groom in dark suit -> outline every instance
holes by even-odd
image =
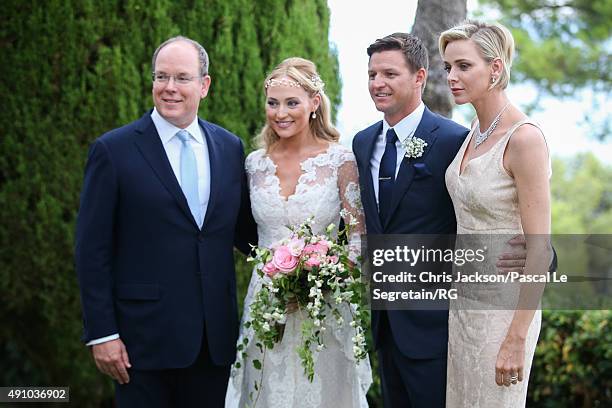
[[[452,234],[456,232],[456,220],[451,200],[445,185],[445,170],[454,158],[469,130],[450,120],[433,113],[422,103],[421,96],[427,79],[428,59],[426,48],[418,38],[409,34],[395,33],[373,43],[367,50],[370,58],[368,68],[370,94],[378,110],[384,113],[384,120],[361,131],[354,137],[353,148],[358,164],[361,192],[368,234]],[[372,326],[374,342],[378,352],[385,407],[445,407],[447,346],[448,334],[448,312],[443,310],[406,310],[380,311],[372,310]],[[411,136],[422,139],[427,145],[420,157],[405,158],[406,148],[403,142]]]
[[[160,45],[153,56],[153,96],[155,108],[133,123],[106,133],[92,144],[86,167],[76,232],[76,265],[81,291],[84,325],[84,340],[90,347],[97,367],[116,381],[116,397],[119,406],[137,407],[223,406],[230,365],[234,361],[238,326],[233,249],[235,244],[246,252],[249,242],[255,242],[255,226],[251,216],[243,164],[244,154],[240,139],[226,130],[197,117],[199,102],[207,96],[211,80],[208,74],[208,57],[202,45],[185,37],[174,37]]]

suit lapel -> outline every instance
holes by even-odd
[[[149,112],[140,120],[141,124],[137,128],[138,137],[136,139],[135,143],[143,156],[161,182],[174,198],[180,208],[187,217],[191,220],[194,225],[197,225],[192,215],[185,197],[173,171],[159,136]]]
[[[372,177],[370,166],[370,162],[377,139],[382,130],[382,121],[368,129],[369,133],[365,134],[364,142],[360,149],[363,158],[359,172],[363,181],[361,188],[365,191],[362,195],[364,201],[363,206],[366,211],[366,215],[376,226],[377,230],[382,231],[382,226],[378,212],[378,208],[373,185],[374,181]]]
[[[210,195],[206,212],[203,224],[203,228],[205,228],[210,218],[219,195],[220,186],[221,188],[220,182],[222,178],[222,174],[221,170],[223,167],[222,163],[223,151],[223,146],[220,142],[220,138],[215,136],[216,130],[205,121],[199,119],[200,126],[203,130],[206,139],[209,157],[210,177]]]
[[[405,195],[413,181],[415,173],[413,164],[424,162],[432,148],[437,137],[435,131],[438,127],[435,121],[435,117],[426,106],[422,118],[415,132],[414,136],[423,139],[427,144],[422,156],[418,158],[403,158],[394,186],[392,200],[389,215],[384,226],[387,226],[403,197]]]

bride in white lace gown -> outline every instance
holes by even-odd
[[[300,224],[314,215],[313,233],[323,233],[329,224],[339,225],[340,211],[344,209],[359,221],[349,239],[352,257],[356,259],[360,250],[360,234],[365,232],[358,185],[358,175],[355,160],[351,150],[336,143],[340,134],[330,124],[329,102],[323,91],[323,85],[312,62],[298,58],[291,58],[282,62],[268,77],[265,83],[267,124],[260,135],[264,148],[251,153],[247,158],[246,165],[253,215],[258,225],[259,246],[268,247],[290,235],[289,226]],[[267,408],[304,407],[322,408],[327,407],[367,407],[366,394],[372,380],[369,360],[355,361],[352,348],[353,329],[347,325],[339,326],[334,318],[323,321],[323,340],[326,347],[321,351],[314,351],[315,373],[312,383],[307,378],[296,350],[301,342],[301,328],[302,318],[299,312],[288,313],[282,340],[263,355],[253,340],[253,331],[242,326],[239,345],[245,337],[249,339],[246,361],[242,360],[242,353],[238,353],[237,364],[233,367],[226,398],[226,407],[258,406]],[[249,319],[249,307],[261,285],[261,278],[254,270],[245,301],[243,323]],[[253,368],[254,359],[260,360],[263,366],[261,370]],[[344,320],[350,321],[348,308]],[[255,382],[262,386],[255,390]]]

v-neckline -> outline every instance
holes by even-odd
[[[277,195],[284,203],[288,203],[292,197],[296,196],[298,192],[298,189],[303,182],[303,177],[307,174],[304,170],[304,165],[310,161],[322,156],[329,154],[332,148],[333,143],[329,143],[326,149],[319,153],[313,156],[306,158],[299,163],[301,172],[293,189],[293,193],[287,196],[281,195],[281,186],[280,179],[277,174],[278,165],[274,161],[269,154],[265,153],[264,152],[264,156],[272,166],[274,169],[272,176],[276,183],[277,191]]]
[[[502,135],[499,140],[498,140],[486,151],[482,154],[478,156],[469,159],[465,164],[462,171],[462,166],[467,156],[467,151],[472,141],[475,131],[476,127],[474,127],[470,133],[467,139],[467,143],[465,146],[461,155],[461,160],[459,164],[458,171],[458,176],[463,177],[471,162],[487,155],[504,139],[507,134],[512,128]],[[476,126],[479,126],[479,123],[477,121]]]

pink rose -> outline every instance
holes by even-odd
[[[325,254],[331,248],[332,244],[330,241],[324,240],[320,240],[317,244],[322,248],[326,249],[325,250]]]
[[[279,246],[275,251],[271,263],[281,272],[286,274],[293,271],[296,267],[298,263],[299,259],[291,253],[291,250],[286,246]]]
[[[318,254],[314,254],[307,259],[304,264],[305,269],[310,270],[314,267],[319,267],[321,262],[321,260]]]
[[[318,242],[313,244],[309,244],[304,248],[304,252],[305,254],[309,254],[316,253],[322,255],[326,255],[329,248],[326,244],[326,241],[320,241]]]
[[[267,276],[272,277],[278,273],[279,271],[274,265],[272,262],[269,262],[265,264],[263,268],[263,271]]]
[[[317,252],[316,247],[314,244],[309,244],[305,246],[303,250],[303,254],[306,255],[310,254],[315,253]]]

